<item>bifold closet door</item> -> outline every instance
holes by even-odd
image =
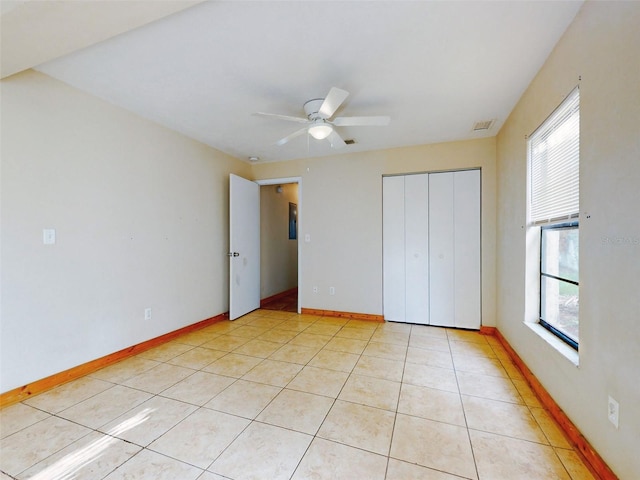
[[[405,176],[394,176],[392,177],[383,177],[383,304],[385,320],[404,322],[406,314],[405,301],[405,216],[404,208],[405,202]]]
[[[454,326],[460,328],[479,329],[481,324],[481,258],[480,241],[481,235],[480,200],[481,196],[480,185],[480,170],[475,170],[455,172],[454,181],[454,229],[455,233],[454,242],[455,259],[454,266],[454,287],[455,309]]]
[[[430,174],[429,181],[429,213],[430,217],[429,230],[430,252],[430,320],[432,325],[451,326],[460,328],[479,329],[481,322],[480,245],[480,170],[469,170],[465,171]]]
[[[405,175],[405,199],[404,203],[405,219],[405,293],[405,321],[409,323],[422,324],[429,324],[429,303],[430,299],[429,286],[429,213],[428,209],[429,193],[429,174],[424,174]]]
[[[453,172],[429,174],[429,232],[430,252],[429,256],[430,294],[431,298],[430,307],[430,320],[432,325],[445,326],[454,326],[454,317],[455,313],[454,304],[455,300],[454,291],[454,177]]]

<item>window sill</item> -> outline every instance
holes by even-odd
[[[561,340],[538,323],[530,322],[524,322],[526,326],[530,328],[533,332],[545,341],[549,345],[561,355],[564,357],[577,367],[579,366],[579,353],[574,349]]]

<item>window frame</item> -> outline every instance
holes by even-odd
[[[543,278],[545,277],[554,279],[560,282],[568,283],[579,287],[579,279],[578,281],[547,273],[543,271],[543,264],[544,242],[543,238],[545,230],[556,230],[575,229],[579,231],[579,221],[570,222],[542,225],[540,227],[540,236],[539,259],[540,263],[539,270],[539,311],[538,319],[541,326],[559,338],[564,342],[577,351],[579,351],[579,340],[577,341],[542,318],[543,306]]]

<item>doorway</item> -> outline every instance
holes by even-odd
[[[260,308],[297,313],[301,312],[300,285],[300,246],[299,242],[301,210],[301,179],[296,177],[255,181],[260,187]]]

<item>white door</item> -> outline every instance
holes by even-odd
[[[404,214],[405,192],[405,176],[393,176],[391,177],[383,177],[383,296],[384,320],[406,322],[405,289],[405,218]]]
[[[459,328],[476,329],[480,328],[481,318],[481,254],[480,247],[481,225],[480,202],[481,197],[480,186],[480,170],[470,170],[455,172],[454,183],[454,226],[455,236],[454,240],[455,262],[454,284],[455,312],[454,325]]]
[[[430,324],[440,326],[454,326],[455,310],[454,283],[454,188],[454,172],[429,174],[429,245],[430,253],[429,257],[430,279]]]
[[[405,176],[405,200],[404,204],[405,216],[405,258],[406,284],[405,288],[406,322],[418,324],[429,324],[429,307],[430,303],[429,286],[429,235],[428,231],[429,221],[428,214],[429,174],[417,174]]]
[[[230,279],[229,290],[230,294],[229,309],[229,319],[233,320],[260,307],[260,205],[259,184],[231,174],[230,179],[230,246],[228,255],[230,260]]]

